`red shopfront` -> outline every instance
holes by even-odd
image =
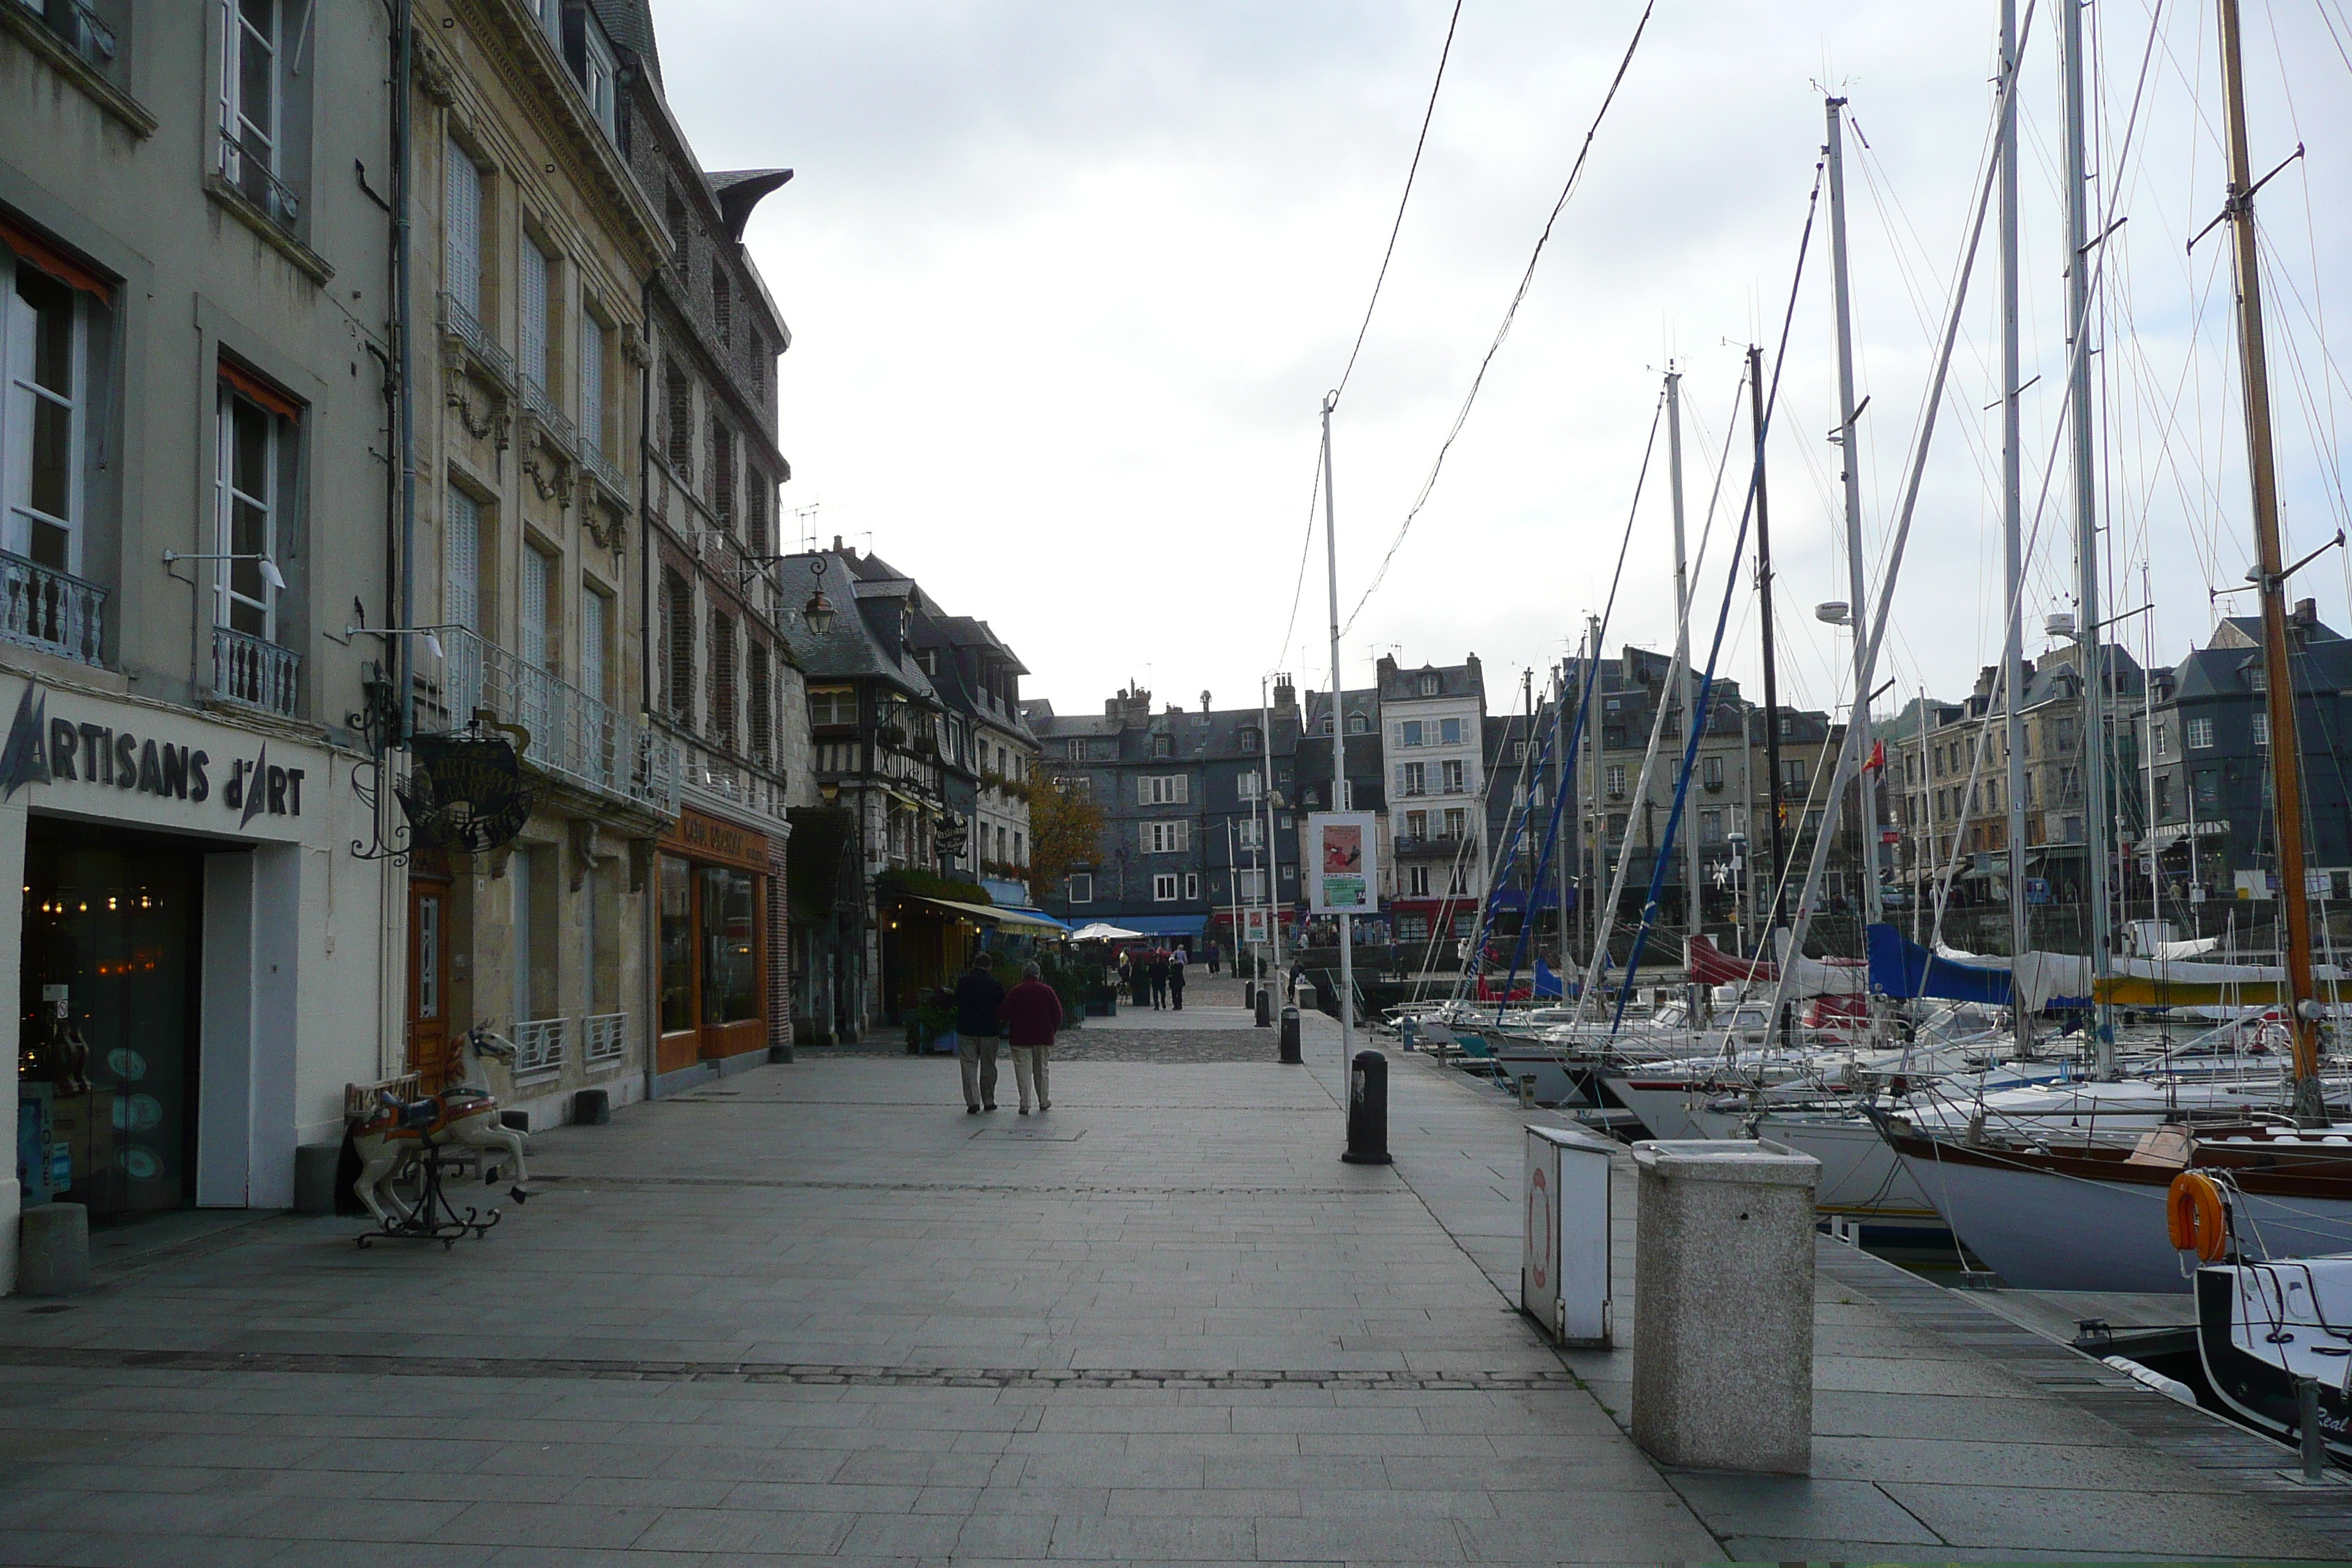
[[[656,1066],[657,1078],[767,1049],[767,984],[769,842],[765,835],[688,809],[671,833],[661,838],[656,872],[660,1023]]]

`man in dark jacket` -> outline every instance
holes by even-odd
[[[1187,978],[1187,951],[1179,946],[1171,952],[1169,966],[1169,990],[1172,1010],[1181,1011],[1183,1005],[1183,997]]]
[[[1040,966],[1033,962],[1024,966],[1023,978],[1005,997],[1000,1008],[1007,1027],[1020,1100],[1020,1114],[1031,1113],[1033,1087],[1038,1111],[1051,1110],[1047,1058],[1055,1034],[1065,1018],[1057,994],[1040,979]]]
[[[1152,1006],[1156,1011],[1164,1008],[1167,997],[1169,965],[1168,954],[1165,951],[1155,949],[1151,955],[1149,970]]]
[[[968,1114],[997,1109],[993,1099],[998,1075],[998,1020],[1007,992],[990,971],[985,954],[976,952],[955,987],[959,1060]]]

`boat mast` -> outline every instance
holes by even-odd
[[[1557,676],[1553,699],[1552,775],[1555,790],[1569,790],[1570,802],[1558,807],[1573,830],[1573,791],[1570,780],[1566,748],[1567,724],[1565,710],[1568,691],[1570,661],[1565,656]],[[1566,1005],[1565,978],[1571,967],[1569,939],[1571,901],[1564,844],[1556,844],[1549,867],[1555,879],[1557,969],[1562,983],[1561,1004]],[[1539,884],[1530,889],[1530,905],[1541,891]],[[1528,919],[1532,923],[1534,917],[1531,907]],[[1531,731],[1528,743],[1535,744]]]
[[[1690,662],[1689,623],[1691,602],[1685,551],[1685,498],[1679,405],[1680,373],[1670,368],[1665,374],[1665,399],[1669,442],[1669,472],[1673,531],[1677,628],[1675,659],[1680,671],[1678,699],[1685,722],[1692,734],[1704,734],[1703,719],[1696,711],[1696,678]],[[1684,831],[1685,921],[1690,937],[1703,936],[1700,846],[1697,832]]]
[[[2002,686],[2005,693],[2006,826],[2011,955],[2014,963],[2028,949],[2028,922],[2025,883],[2025,778],[2023,709],[2026,699],[2023,655],[2021,444],[2018,153],[2016,93],[2007,90],[2000,136],[2000,270],[2002,396],[2003,576],[2006,615]],[[2000,45],[2004,87],[2018,68],[2016,0],[2002,0]],[[2012,1030],[2020,1047],[2031,1052],[2032,1020],[2024,1009],[2012,1005]]]
[[[2085,894],[2089,915],[2087,938],[2094,988],[2111,973],[2108,847],[2111,841],[2107,798],[2107,722],[2098,547],[2090,354],[2072,339],[2092,331],[2088,313],[2088,172],[2085,160],[2084,50],[2080,5],[2070,1],[2060,5],[2064,100],[2066,272],[2070,364],[2067,418],[2070,442],[2084,712],[2081,773],[2085,830]],[[2113,1014],[2110,1005],[2094,1000],[2095,1077],[2108,1080],[2115,1077]]]
[[[2242,387],[2263,630],[2263,654],[2280,897],[2286,926],[2284,956],[2292,1004],[2289,1023],[2294,1037],[2294,1116],[2304,1126],[2325,1125],[2329,1120],[2318,1075],[2317,1019],[2308,890],[2305,879],[2300,754],[2287,637],[2286,577],[2279,527],[2251,170],[2246,131],[2238,0],[2219,0],[2220,49],[2226,115],[2229,180],[2224,213],[2232,235]]]
[[[1344,709],[1337,575],[1335,505],[1332,482],[1331,415],[1338,400],[1336,391],[1326,398],[1322,409],[1322,434],[1331,674],[1331,705],[1334,773],[1329,809],[1338,813],[1350,808],[1345,776],[1344,748],[1347,728]],[[1343,912],[1338,916],[1339,988],[1338,1002],[1342,1071],[1352,1058],[1352,1021],[1354,1007],[1352,975],[1352,916]]]
[[[1765,705],[1770,859],[1768,867],[1770,903],[1761,921],[1759,952],[1769,957],[1770,935],[1781,926],[1784,910],[1783,881],[1787,864],[1781,793],[1780,724],[1777,679],[1765,467],[1766,426],[1763,398],[1763,373],[1760,346],[1751,345],[1748,351],[1752,423],[1755,437],[1753,488],[1758,551],[1757,579],[1761,625],[1762,679]]]
[[[1855,404],[1843,159],[1842,110],[1848,100],[1840,97],[1825,97],[1827,179],[1829,195],[1841,425],[1834,438],[1840,447],[1849,583],[1854,694],[1849,721],[1865,765],[1859,776],[1858,799],[1862,848],[1861,880],[1865,921],[1874,924],[1883,920],[1879,869],[1881,853],[1877,791],[1867,767],[1872,746],[1868,692],[1863,690],[1866,587],[1862,540],[1860,481],[1855,451]]]

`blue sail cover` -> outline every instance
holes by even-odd
[[[1895,925],[1881,923],[1867,927],[1870,978],[1873,990],[1897,998],[1920,997],[2008,1006],[2012,1003],[2011,970],[2006,965],[1973,964],[1933,954],[1905,938]],[[2055,994],[2057,985],[2080,986],[2084,965],[2083,960],[2030,951],[2025,956],[2026,995],[2046,995],[2038,1011],[2044,1015],[2079,1013],[2092,1006],[2089,995]]]
[[[1560,977],[1538,956],[1535,961],[1532,995],[1537,998],[1549,997],[1559,998],[1565,996]]]
[[[1982,969],[1942,959],[1906,939],[1897,927],[1884,922],[1867,926],[1870,985],[1874,992],[1898,998],[1931,998],[2008,1006],[2011,999],[2011,975],[2007,970]]]

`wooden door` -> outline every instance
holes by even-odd
[[[410,1068],[420,1074],[425,1089],[436,1090],[452,1077],[450,1029],[447,1016],[450,883],[414,879],[410,881],[407,1058]]]

